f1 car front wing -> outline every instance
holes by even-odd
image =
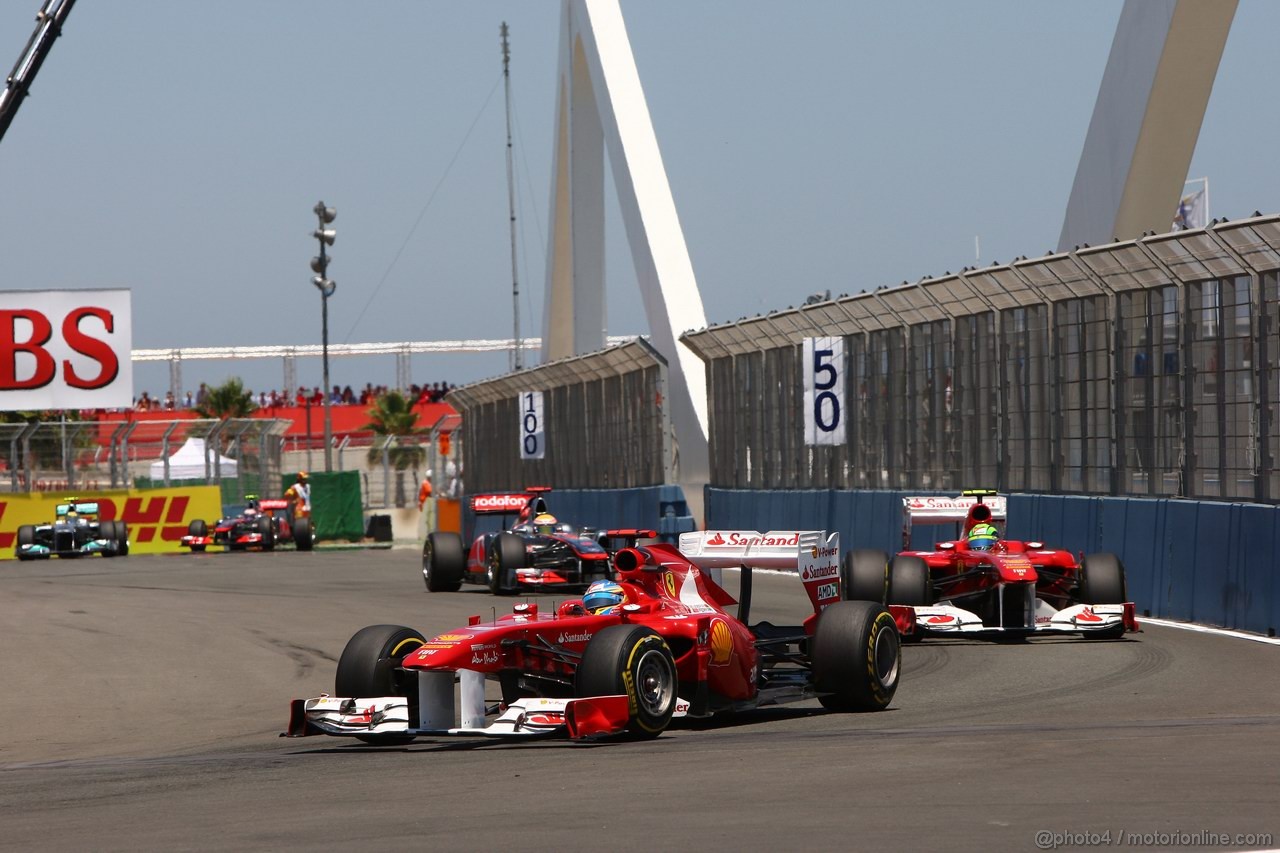
[[[1038,598],[1035,603],[1035,623],[1033,628],[1022,627],[1008,628],[983,624],[982,618],[974,613],[949,604],[915,607],[916,628],[924,633],[946,634],[1014,631],[1022,633],[1084,633],[1114,629],[1118,623],[1123,623],[1126,631],[1138,631],[1134,603],[1112,604],[1077,604],[1058,611]]]
[[[630,703],[626,695],[565,699],[535,697],[516,699],[486,726],[483,672],[463,671],[418,672],[418,720],[412,719],[412,708],[405,697],[340,698],[327,696],[291,702],[289,726],[282,736],[297,737],[321,734],[339,736],[514,737],[565,736],[575,739],[621,734],[629,722]],[[455,710],[454,693],[455,676],[460,683],[461,715]],[[690,703],[678,699],[674,716],[686,716]]]

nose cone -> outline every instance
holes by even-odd
[[[1038,577],[1036,570],[1027,558],[1021,555],[1011,555],[995,558],[995,564],[1001,581],[1006,583],[1017,582],[1036,582]]]

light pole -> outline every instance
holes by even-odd
[[[324,414],[324,459],[326,472],[332,472],[332,440],[331,409],[328,349],[328,323],[327,301],[336,289],[336,283],[327,277],[328,258],[325,246],[331,246],[336,238],[336,230],[326,227],[336,219],[336,210],[320,201],[313,209],[318,218],[318,227],[313,234],[319,241],[319,254],[311,260],[311,269],[317,274],[310,279],[322,294],[322,346],[323,376],[322,385]]]

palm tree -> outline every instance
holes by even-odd
[[[217,421],[250,417],[252,413],[257,407],[252,398],[252,393],[244,389],[242,380],[238,377],[230,377],[223,384],[210,388],[203,403],[196,405],[192,410],[199,418]],[[207,439],[218,424],[200,424],[192,427],[188,434],[192,436]],[[220,435],[215,452],[230,453],[235,457],[243,454],[232,452],[230,437],[224,433]]]
[[[418,416],[407,399],[399,391],[393,390],[376,398],[373,407],[368,410],[371,421],[362,427],[373,432],[376,438],[368,453],[367,460],[370,468],[383,464],[384,455],[396,474],[395,506],[402,507],[407,506],[407,497],[404,484],[404,474],[407,469],[420,467],[425,461],[426,451],[419,443],[407,443],[406,440],[427,435],[428,431],[416,426]]]
[[[210,389],[204,402],[194,407],[193,411],[201,418],[216,419],[241,418],[249,417],[257,407],[253,401],[251,392],[245,390],[241,379],[237,377],[230,377],[221,385]]]

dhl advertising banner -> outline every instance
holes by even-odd
[[[124,520],[129,532],[130,554],[176,553],[180,551],[179,541],[187,532],[189,523],[195,519],[204,519],[210,526],[221,517],[221,498],[218,486],[195,486],[191,487],[149,490],[113,490],[75,493],[76,499],[83,501],[93,500],[99,503],[99,518],[103,520]],[[66,501],[66,494],[0,494],[0,559],[15,559],[16,532],[21,525],[51,523],[55,518],[57,505]]]

